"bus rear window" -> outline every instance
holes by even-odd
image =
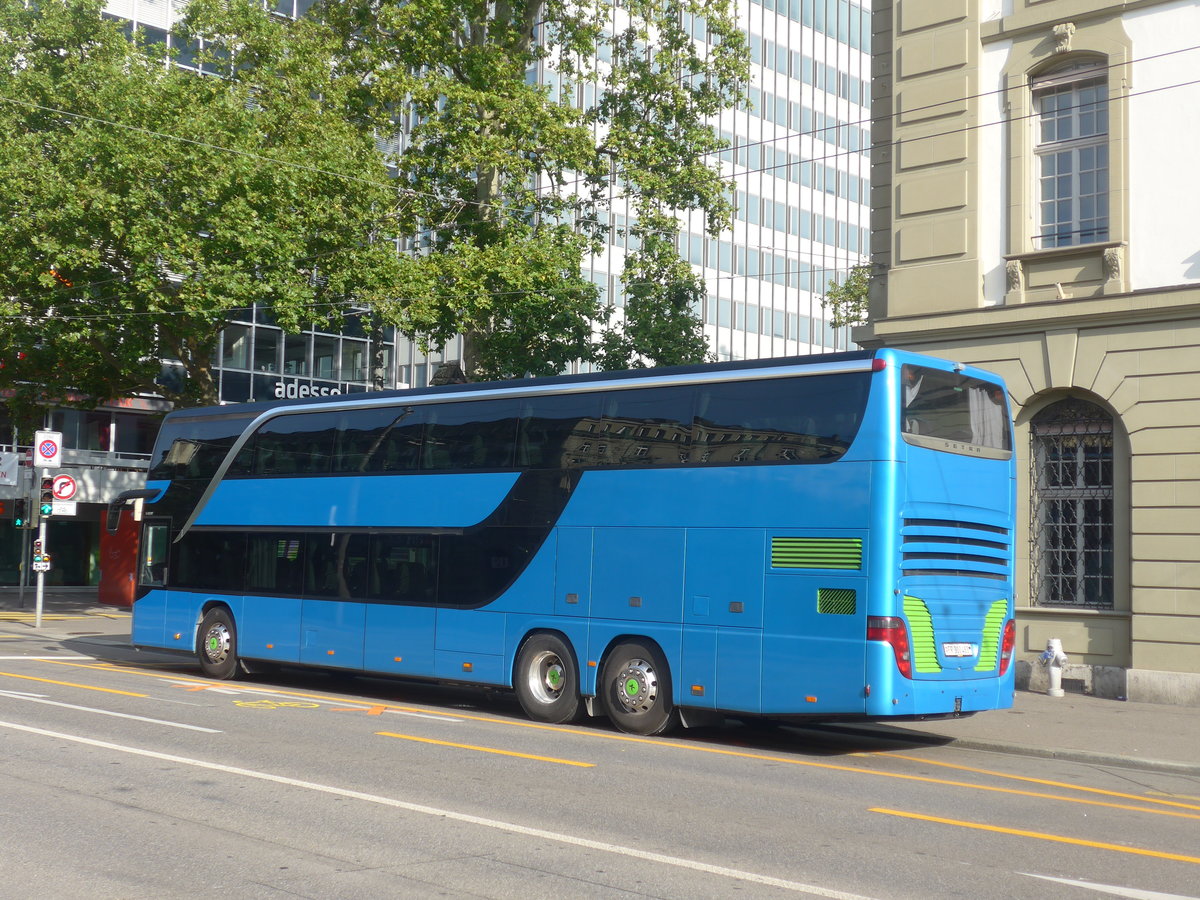
[[[937,449],[965,452],[965,447],[982,448],[1007,455],[1012,449],[1008,410],[1003,387],[999,384],[950,372],[914,365],[904,365],[902,369],[904,403],[902,429],[906,442]]]

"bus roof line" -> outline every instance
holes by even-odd
[[[419,395],[413,398],[392,394],[385,399],[333,401],[270,407],[249,421],[217,468],[193,510],[175,538],[176,543],[189,531],[205,507],[234,460],[257,428],[269,420],[283,416],[318,411],[382,408],[410,405],[423,405],[440,402],[462,402],[481,399],[498,399],[592,393],[607,391],[794,377],[872,372],[873,359],[866,358],[827,363],[686,373],[661,376],[650,376],[620,380],[602,380],[551,385],[534,385],[497,389],[469,390],[447,394],[442,393]]]

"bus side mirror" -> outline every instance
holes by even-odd
[[[108,533],[116,534],[119,528],[120,520],[120,511],[127,504],[132,505],[133,516],[134,520],[140,522],[142,518],[145,499],[158,496],[161,492],[157,489],[136,489],[122,492],[108,504],[105,526]]]

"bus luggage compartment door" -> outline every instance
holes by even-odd
[[[796,572],[766,575],[766,597],[764,621],[763,713],[864,713],[866,706],[866,578]]]
[[[762,531],[757,529],[697,529],[687,531],[683,649],[680,678],[684,687],[681,703],[745,712],[759,712],[761,707],[760,683],[764,568]]]

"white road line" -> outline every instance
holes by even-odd
[[[86,707],[42,698],[17,692],[0,691],[0,696],[82,711],[139,721],[149,723],[213,734],[223,733],[220,730],[129,714],[103,709]]]
[[[592,850],[715,875],[753,884],[758,884],[835,900],[872,900],[864,896],[683,858],[671,856],[565,834],[418,804],[352,790],[295,779],[275,774],[199,760],[1,721],[0,727],[110,750],[324,793],[373,803],[424,815],[433,816],[524,836],[576,846]]]
[[[396,715],[406,717],[416,718],[446,723],[462,723],[464,719],[440,715],[427,714],[387,708],[383,710],[383,714]]]
[[[1197,900],[1197,898],[1183,895],[1170,894],[1145,890],[1106,885],[1079,880],[1067,879],[1032,873],[1020,873],[1027,876],[1070,886],[1085,888],[1097,892],[1134,900]]]
[[[31,661],[60,660],[67,660],[94,659],[94,657],[82,655],[31,656],[24,655],[6,655],[0,657],[1,661],[14,661],[27,660]]]

